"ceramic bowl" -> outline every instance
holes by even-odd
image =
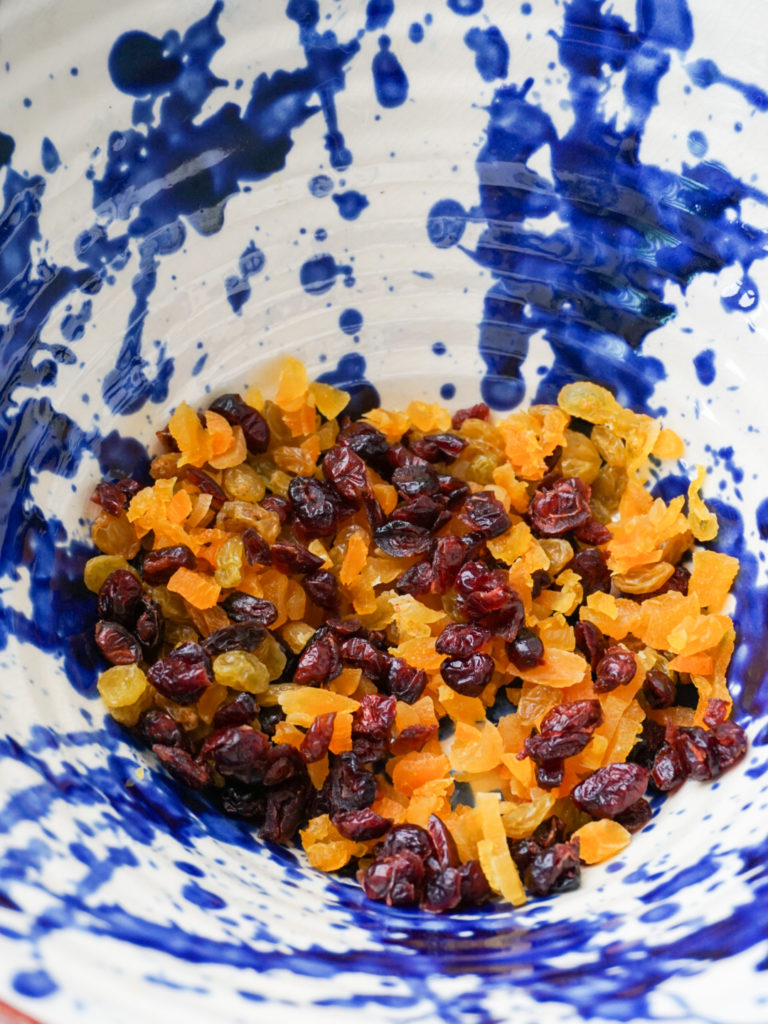
[[[0,679],[0,945],[0,1018],[57,1024],[150,1021],[485,1022],[666,1021],[749,1024],[766,1021],[767,822],[765,500],[766,362],[766,7],[758,0],[639,0],[632,2],[469,0],[158,0],[109,5],[97,0],[3,0],[0,10],[0,72],[3,78],[0,241],[0,391]],[[295,848],[273,848],[177,786],[105,716],[95,691],[90,601],[78,581],[89,553],[88,497],[102,473],[135,470],[176,403],[271,380],[286,352],[353,392],[360,408],[378,392],[385,405],[420,397],[456,407],[483,399],[499,411],[555,396],[562,382],[585,376],[610,386],[624,403],[659,415],[688,442],[686,461],[657,483],[666,494],[680,489],[699,463],[708,467],[706,492],[722,524],[717,545],[742,558],[734,609],[740,640],[731,675],[737,717],[748,729],[752,748],[742,764],[713,785],[694,784],[656,808],[653,822],[618,859],[587,872],[581,889],[562,897],[444,917],[374,906],[350,880],[318,875]]]

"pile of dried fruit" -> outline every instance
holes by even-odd
[[[621,850],[652,815],[645,790],[671,792],[689,778],[710,780],[745,754],[745,733],[731,719],[725,674],[735,640],[731,619],[721,611],[739,565],[730,557],[693,546],[716,536],[717,523],[700,498],[701,471],[684,496],[666,502],[646,490],[649,460],[681,457],[680,438],[651,418],[620,407],[607,390],[584,382],[564,386],[557,406],[536,406],[493,423],[484,404],[454,413],[417,401],[403,412],[374,409],[354,423],[343,416],[347,394],[308,379],[302,363],[286,360],[273,402],[256,391],[220,397],[202,416],[182,403],[159,436],[166,451],[151,462],[151,487],[129,478],[98,484],[93,539],[103,554],[87,562],[86,583],[98,596],[97,644],[111,665],[97,685],[110,714],[148,743],[175,779],[208,792],[224,811],[259,825],[264,838],[285,844],[298,833],[311,865],[330,872],[356,861],[363,890],[373,899],[438,911],[474,905],[497,893],[512,903],[578,885],[581,864],[601,862]]]

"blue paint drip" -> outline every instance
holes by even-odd
[[[715,352],[711,349],[706,349],[696,355],[693,361],[695,372],[700,383],[705,386],[711,385],[714,381],[716,377],[715,358]]]
[[[44,137],[41,146],[41,163],[46,173],[51,174],[55,172],[61,164],[61,160],[58,152],[54,144],[48,137]]]
[[[466,227],[467,215],[460,203],[451,199],[444,199],[436,202],[430,210],[427,219],[427,232],[431,243],[439,248],[446,248],[458,244],[462,237]]]
[[[495,25],[484,29],[474,27],[467,32],[464,38],[466,44],[475,54],[475,65],[482,78],[488,82],[505,78],[508,72],[509,54],[509,48],[500,31]]]
[[[765,498],[759,505],[756,511],[756,523],[759,535],[762,540],[768,540],[768,498]]]
[[[408,92],[408,79],[397,58],[390,48],[390,38],[383,34],[378,41],[380,49],[373,59],[372,66],[375,93],[378,103],[384,108],[393,108],[401,105],[406,101]]]
[[[343,193],[334,193],[332,198],[338,209],[341,217],[346,220],[355,220],[360,214],[369,204],[367,197],[363,194],[354,190],[350,190]]]
[[[239,275],[229,275],[225,281],[225,287],[228,300],[235,314],[240,315],[242,307],[251,295],[251,286],[249,282],[249,278],[261,272],[265,264],[265,255],[251,240],[241,255],[238,263]]]
[[[722,84],[739,92],[750,105],[760,112],[768,111],[768,93],[757,86],[723,74],[715,62],[707,59],[699,59],[687,65],[686,70],[690,79],[696,86],[705,89],[715,84]]]
[[[455,13],[461,16],[470,16],[479,12],[483,6],[483,0],[447,0],[447,6]]]
[[[43,998],[52,994],[60,987],[44,969],[20,972],[15,975],[12,981],[14,989],[18,994],[31,998]]]
[[[349,308],[342,311],[339,317],[339,326],[344,333],[350,335],[355,335],[360,333],[364,322],[362,314],[357,309]]]
[[[766,256],[765,234],[738,219],[741,202],[748,197],[764,204],[764,196],[711,162],[683,167],[681,175],[642,162],[639,151],[645,124],[658,99],[658,87],[670,65],[669,49],[687,50],[692,41],[691,17],[685,0],[640,2],[635,30],[602,2],[574,0],[565,6],[563,27],[558,39],[560,61],[567,74],[575,121],[561,138],[547,112],[527,98],[533,81],[497,89],[491,105],[485,143],[477,159],[481,204],[468,215],[488,224],[471,256],[496,279],[486,296],[479,345],[487,369],[482,388],[484,400],[499,410],[519,405],[524,391],[521,372],[531,335],[541,331],[553,350],[553,365],[540,381],[535,400],[552,403],[564,382],[584,377],[610,386],[622,403],[647,411],[655,385],[666,374],[660,361],[640,354],[644,338],[673,318],[676,309],[666,300],[668,282],[683,290],[694,276],[741,264],[745,276],[737,296],[722,301],[741,310],[752,308],[758,294],[747,272],[751,263]],[[629,123],[620,131],[602,101],[614,76],[621,72]],[[550,178],[527,166],[542,150],[550,155]],[[538,231],[530,225],[555,213],[565,227]],[[589,355],[596,349],[602,355],[598,364]]]
[[[333,257],[327,254],[321,254],[309,258],[300,269],[300,281],[302,286],[307,293],[313,295],[325,294],[335,283],[337,275],[342,272],[345,276],[348,282],[351,278],[352,270],[351,266],[345,266],[337,265]]]
[[[325,197],[333,191],[333,179],[327,175],[321,174],[313,177],[310,181],[308,186],[310,192],[314,197],[319,198]]]
[[[368,0],[366,11],[366,31],[376,31],[385,28],[394,10],[394,0]]]
[[[408,35],[410,41],[415,44],[422,42],[424,37],[424,28],[419,22],[414,22],[410,25]]]

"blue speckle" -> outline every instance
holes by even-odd
[[[706,349],[697,354],[693,359],[693,363],[697,377],[700,383],[705,386],[711,385],[716,378],[715,353],[713,349]]]
[[[14,988],[20,995],[32,998],[44,998],[58,990],[59,986],[44,969],[19,972],[14,977],[12,983]]]
[[[317,228],[314,234],[315,241],[325,241],[328,237],[326,229],[322,228]]]
[[[441,356],[445,354],[447,350],[445,343],[441,341],[435,341],[432,345],[432,350],[435,355]]]
[[[693,156],[702,157],[707,154],[708,146],[708,140],[703,132],[697,130],[693,130],[688,134],[687,143],[689,151]]]
[[[526,2],[521,4],[520,11],[525,16],[530,15],[532,11],[532,7],[530,3]]]
[[[302,266],[300,270],[300,282],[306,292],[313,295],[320,295],[329,290],[335,284],[337,273],[342,272],[350,275],[351,268],[337,266],[333,257],[327,254],[321,254],[309,258]]]
[[[23,104],[25,108],[30,108],[32,104],[32,100],[28,97],[23,98]]]
[[[265,257],[263,252],[251,241],[241,255],[238,264],[239,274],[228,276],[225,280],[225,287],[227,298],[233,311],[240,316],[242,307],[250,297],[252,291],[249,278],[261,272],[265,264]]]
[[[206,910],[216,910],[224,908],[227,904],[220,896],[205,889],[200,886],[195,882],[190,882],[185,885],[182,890],[182,895],[187,901],[196,905]]]
[[[385,28],[394,10],[394,0],[368,0],[366,11],[366,31],[374,31]]]
[[[650,908],[641,915],[639,919],[645,923],[655,924],[673,917],[680,909],[677,903],[671,902],[666,902]]]
[[[367,197],[363,194],[354,190],[350,190],[343,193],[334,193],[332,198],[336,205],[342,218],[346,220],[355,220],[360,214],[369,204]]]
[[[424,30],[422,25],[418,22],[414,22],[410,25],[408,35],[411,42],[416,44],[421,42],[424,37]]]
[[[457,389],[453,383],[444,383],[440,389],[440,394],[442,399],[448,401],[454,398]]]
[[[756,523],[759,535],[762,540],[768,540],[768,497],[758,505],[756,512]]]
[[[54,144],[48,137],[44,137],[41,146],[41,162],[46,173],[51,174],[55,172],[61,164],[61,160],[58,152]]]
[[[198,375],[202,370],[208,358],[208,354],[205,353],[199,356],[192,368],[191,373],[193,377]]]
[[[340,328],[345,334],[352,335],[359,334],[363,325],[363,316],[358,310],[351,308],[347,308],[340,314],[338,323]]]
[[[333,179],[327,175],[320,174],[313,177],[308,184],[309,190],[312,195],[317,198],[321,198],[326,196],[332,192],[334,186]]]
[[[427,233],[432,244],[440,248],[446,248],[456,245],[461,239],[465,231],[467,215],[461,204],[454,200],[444,199],[435,203],[430,210],[427,219]]]
[[[470,16],[479,12],[483,6],[483,0],[447,0],[448,7],[455,13],[462,16]]]
[[[484,29],[474,27],[467,32],[464,38],[466,45],[475,52],[475,62],[478,72],[485,81],[490,82],[498,78],[502,79],[507,76],[509,59],[509,48],[500,31],[495,25]]]
[[[402,105],[408,97],[408,79],[397,58],[390,48],[390,38],[383,34],[379,39],[379,45],[380,49],[373,59],[372,66],[375,93],[378,103],[384,108],[392,108]]]

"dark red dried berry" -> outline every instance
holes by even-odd
[[[482,562],[472,561],[464,564],[456,576],[456,588],[459,594],[456,606],[459,612],[472,621],[478,621],[508,642],[513,642],[525,617],[524,607],[521,600],[508,584],[506,572],[498,570],[489,570]]]
[[[429,562],[420,562],[406,570],[395,579],[394,588],[398,594],[407,594],[418,596],[430,592],[434,581],[434,572]]]
[[[358,842],[363,842],[380,838],[392,827],[393,820],[380,815],[369,808],[358,810],[337,812],[332,818],[333,825],[344,838]]]
[[[323,565],[323,560],[311,552],[305,547],[299,543],[287,541],[280,541],[270,545],[271,556],[274,567],[285,574],[310,574],[315,572]]]
[[[302,741],[300,751],[306,763],[314,763],[326,756],[333,734],[334,724],[336,716],[336,712],[329,712],[316,717],[309,728]]]
[[[371,496],[372,490],[367,474],[366,464],[360,456],[348,446],[339,445],[326,452],[322,462],[322,470],[326,480],[346,502],[358,507],[365,496]]]
[[[712,729],[723,722],[728,718],[730,711],[730,703],[725,700],[714,698],[710,698],[703,716],[704,724]]]
[[[567,831],[567,827],[561,818],[553,814],[550,818],[546,819],[537,826],[532,836],[541,848],[548,848],[557,843],[565,841]]]
[[[291,481],[288,492],[292,511],[296,521],[311,536],[330,536],[337,531],[339,519],[339,507],[328,485],[312,477],[296,476]]]
[[[144,486],[140,481],[132,477],[122,477],[115,484],[125,496],[129,500],[135,496]]]
[[[479,419],[487,422],[490,417],[490,408],[484,403],[478,403],[469,407],[463,408],[455,412],[452,417],[452,425],[453,429],[458,430],[467,419]]]
[[[538,763],[561,759],[572,756],[585,748],[595,729],[603,720],[602,709],[599,700],[579,700],[565,703],[555,706],[546,714],[541,723],[539,734],[526,739],[522,753]]]
[[[420,903],[423,891],[425,870],[423,862],[414,854],[406,849],[396,854],[373,862],[363,873],[360,880],[364,893],[369,899],[386,902],[389,906],[410,906]]]
[[[223,811],[227,814],[253,822],[259,823],[263,822],[266,812],[266,796],[263,791],[241,786],[232,780],[227,780],[223,788],[219,792],[219,797]]]
[[[291,840],[304,819],[312,792],[312,785],[307,779],[292,779],[287,782],[270,788],[267,794],[265,818],[260,834],[262,838],[270,842],[285,844]]]
[[[226,394],[221,396],[211,404],[210,409],[222,416],[231,424],[242,428],[248,450],[253,454],[260,454],[266,451],[269,445],[270,433],[266,420],[257,410],[243,401],[239,394]]]
[[[261,732],[270,737],[274,736],[278,724],[285,720],[285,714],[279,704],[259,708],[259,724]]]
[[[425,861],[434,854],[434,849],[429,832],[420,826],[413,824],[398,824],[392,828],[382,843],[377,846],[374,851],[374,859],[380,859],[395,855],[400,852],[407,851],[419,857],[420,861]]]
[[[339,599],[338,583],[335,576],[330,571],[319,569],[303,578],[302,584],[309,597],[320,607],[330,610],[334,610],[338,607]]]
[[[256,620],[244,620],[239,622],[225,626],[213,632],[202,641],[201,645],[208,654],[213,657],[219,654],[235,650],[252,651],[262,643],[266,636],[266,628]]]
[[[643,694],[649,707],[655,709],[662,709],[674,705],[676,694],[676,684],[666,673],[659,669],[650,669],[646,674],[642,687]]]
[[[508,840],[509,849],[513,860],[518,869],[519,873],[523,874],[533,861],[535,857],[541,853],[543,848],[533,837],[516,840]]]
[[[281,526],[292,520],[291,502],[285,497],[279,495],[269,494],[263,498],[260,504],[267,511],[277,514],[280,520]]]
[[[332,633],[328,632],[312,639],[300,655],[294,674],[294,682],[306,685],[322,685],[337,677],[343,669],[338,643]]]
[[[533,495],[529,508],[532,525],[539,534],[546,537],[560,536],[585,524],[591,517],[590,504],[591,488],[577,477],[558,480],[548,487],[540,486]]]
[[[448,867],[438,872],[427,872],[423,896],[420,902],[420,909],[434,913],[443,913],[453,909],[462,901],[462,877],[458,869],[453,867]]]
[[[627,763],[611,763],[599,769],[575,787],[571,794],[572,799],[577,806],[595,818],[614,818],[632,805],[644,795],[649,779],[648,771],[637,764]]]
[[[438,729],[437,725],[415,724],[401,730],[391,742],[390,747],[392,754],[398,756],[412,751],[421,749],[427,741],[437,734]]]
[[[441,868],[458,868],[460,864],[460,858],[454,838],[442,820],[436,814],[431,814],[428,820],[427,828],[437,860]]]
[[[492,894],[490,887],[478,861],[471,859],[461,864],[459,871],[461,882],[461,905],[467,907],[481,905],[489,900]]]
[[[274,604],[267,600],[258,598],[241,591],[234,591],[220,604],[234,622],[240,622],[254,620],[265,626],[271,625],[277,618],[277,610]]]
[[[401,520],[390,520],[377,529],[374,533],[374,541],[385,553],[394,557],[410,557],[426,553],[431,545],[431,531],[422,527],[416,526]]]
[[[392,475],[392,483],[396,488],[401,496],[407,500],[415,498],[421,495],[431,495],[439,492],[439,485],[437,473],[430,465],[421,460],[395,468]]]
[[[389,517],[390,521],[403,521],[435,533],[450,520],[451,515],[446,509],[442,498],[435,499],[427,494],[420,494],[398,506]]]
[[[678,751],[687,776],[699,781],[708,781],[720,774],[720,766],[718,761],[716,740],[713,733],[698,726],[686,727],[667,726],[667,741]]]
[[[651,771],[656,756],[665,743],[665,727],[647,717],[643,723],[641,736],[630,753],[628,760],[641,765]]]
[[[607,639],[594,624],[586,621],[580,621],[574,626],[576,648],[585,658],[594,672],[607,649]]]
[[[531,596],[535,600],[541,593],[541,592],[551,586],[553,581],[549,574],[544,569],[537,569],[531,574],[532,582]]]
[[[193,789],[201,789],[210,782],[210,772],[206,765],[195,761],[187,751],[178,746],[166,746],[162,744],[154,744],[152,749],[171,776],[183,784]]]
[[[635,675],[637,667],[635,655],[630,651],[620,646],[610,646],[598,663],[595,672],[593,687],[596,693],[606,693],[631,682]]]
[[[408,704],[412,704],[420,698],[426,686],[427,680],[425,671],[411,666],[401,658],[396,656],[388,656],[386,675],[382,683],[384,689],[399,700]]]
[[[453,586],[458,572],[467,557],[467,550],[463,541],[458,537],[450,535],[436,539],[432,559],[432,566],[434,577],[434,588],[437,593],[444,594]]]
[[[367,639],[362,637],[352,636],[340,642],[339,648],[342,658],[354,666],[360,668],[364,675],[376,683],[381,682],[386,676],[390,661],[390,657],[379,650]]]
[[[440,494],[447,503],[450,508],[455,508],[461,505],[462,503],[470,493],[470,489],[469,484],[455,477],[446,474],[438,476],[438,481],[440,490]]]
[[[141,569],[144,579],[151,587],[167,583],[173,575],[179,568],[196,569],[197,565],[197,558],[188,546],[182,544],[149,551],[144,556]]]
[[[641,830],[652,819],[652,809],[650,804],[645,798],[641,798],[620,814],[616,816],[615,820],[631,833]]]
[[[487,654],[475,653],[466,658],[450,658],[443,661],[440,667],[441,676],[448,686],[460,694],[467,696],[478,696],[490,681],[493,675],[494,667],[493,659]]]
[[[137,730],[142,739],[149,745],[159,744],[165,747],[182,747],[186,745],[184,733],[178,723],[168,713],[153,708],[143,713],[138,723]]]
[[[104,657],[113,665],[124,665],[135,664],[141,660],[141,646],[135,636],[118,623],[100,619],[95,626],[94,635],[95,641]]]
[[[491,635],[490,630],[478,624],[470,624],[450,623],[442,630],[435,643],[436,652],[452,657],[465,658],[472,654],[477,653],[490,639]]]
[[[358,810],[369,807],[376,797],[377,785],[375,776],[360,763],[356,755],[351,752],[345,752],[333,759],[326,782],[328,786],[329,801],[332,812]]]
[[[559,787],[562,783],[564,778],[564,761],[560,759],[541,760],[536,763],[536,777],[539,788],[548,790]]]
[[[309,779],[304,758],[297,748],[285,743],[273,743],[268,750],[267,758],[268,762],[262,781],[266,787],[279,785],[290,779]]]
[[[195,703],[213,681],[211,660],[207,652],[197,643],[187,642],[172,650],[168,656],[155,662],[149,669],[147,674],[150,682],[162,695],[175,702],[184,705]]]
[[[249,565],[271,565],[271,556],[269,544],[258,532],[255,528],[249,526],[242,535],[245,557]]]
[[[357,421],[343,426],[337,438],[337,443],[349,447],[368,463],[377,463],[388,453],[389,445],[384,434],[372,425],[364,421]]]
[[[526,627],[522,627],[513,641],[506,644],[507,656],[514,667],[521,670],[531,668],[543,663],[544,657],[544,646],[539,636],[533,631]]]
[[[608,527],[596,519],[591,518],[583,525],[574,529],[574,536],[581,542],[588,545],[595,546],[606,544],[611,540],[613,535]]]
[[[118,623],[128,628],[132,628],[140,611],[143,591],[141,582],[131,571],[119,569],[110,574],[100,588],[98,595],[97,607],[99,618]]]
[[[269,756],[272,745],[268,737],[262,732],[248,725],[223,727],[211,734],[204,742],[199,754],[199,761],[204,762],[211,760],[219,773],[224,776],[233,778],[247,785],[261,783],[269,765]]]
[[[202,469],[189,465],[184,465],[182,472],[184,479],[197,488],[200,492],[211,496],[211,508],[217,511],[219,511],[227,500],[227,496],[224,490],[206,473]]]
[[[257,714],[257,705],[254,695],[244,691],[239,693],[231,700],[219,706],[214,715],[212,723],[214,729],[221,729],[231,726],[250,725]]]
[[[127,507],[128,501],[126,494],[117,484],[108,482],[102,481],[96,487],[91,499],[94,503],[99,505],[105,511],[112,516],[116,516]]]
[[[556,844],[536,855],[524,874],[524,881],[527,889],[533,895],[542,897],[554,892],[569,891],[579,887],[580,879],[579,840]]]
[[[161,644],[164,636],[165,624],[158,604],[145,595],[139,603],[139,613],[135,623],[134,632],[141,645],[145,658],[155,655]]]
[[[585,597],[594,592],[610,592],[612,576],[607,564],[605,556],[602,551],[594,547],[584,549],[576,554],[567,567],[581,577],[583,592]]]
[[[480,491],[467,498],[459,518],[463,521],[472,529],[488,540],[499,536],[507,531],[511,525],[510,517],[497,497],[491,491]]]
[[[440,462],[452,462],[462,453],[467,444],[467,440],[454,434],[439,434],[427,435],[410,443],[411,450],[419,457],[431,463]]]
[[[747,736],[743,728],[736,721],[728,720],[714,726],[712,732],[716,747],[717,759],[720,771],[725,771],[730,768],[744,757],[748,748]]]
[[[395,717],[397,700],[395,696],[380,694],[365,694],[353,715],[351,732],[354,752],[361,762],[377,761],[388,753],[391,730]]]
[[[662,792],[671,792],[677,789],[684,783],[688,776],[685,764],[680,754],[674,746],[664,744],[657,753],[654,759],[650,777],[654,786]]]

